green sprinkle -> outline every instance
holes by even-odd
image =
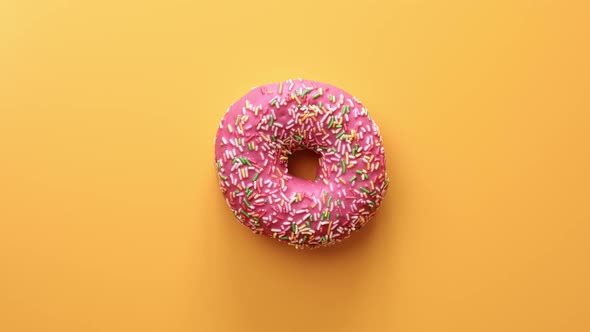
[[[368,188],[360,187],[360,191],[361,190],[366,193],[370,193],[370,190],[366,189]]]
[[[343,130],[335,137],[338,139],[342,137],[345,133],[345,131]]]
[[[328,124],[328,129],[331,129],[334,123],[334,116],[331,116],[330,119],[329,126]]]
[[[295,223],[293,221],[292,226],[292,230],[295,234],[297,231],[297,227]]]
[[[294,135],[294,136],[296,139],[301,141],[303,138],[302,137],[298,135]]]
[[[340,124],[339,124],[335,126],[337,127],[336,128],[340,129],[340,128],[344,127]]]
[[[247,217],[250,218],[250,216],[247,212],[242,209],[240,209],[240,212]]]
[[[276,98],[275,100],[274,98],[270,103],[270,105],[274,106],[277,102]]]
[[[362,174],[364,175],[362,176],[364,180],[368,180],[369,178],[370,177],[366,174]]]
[[[313,222],[313,215],[310,215],[309,218],[310,221]]]
[[[226,176],[222,174],[220,176],[223,180],[227,180],[227,176]]]
[[[335,102],[335,96],[333,95],[329,95],[329,97],[330,101]]]
[[[273,126],[274,122],[274,116],[270,116],[270,126]]]
[[[276,135],[272,135],[272,140],[275,141],[277,140]]]
[[[354,182],[357,178],[356,174],[355,176],[352,177],[349,181],[350,183]]]
[[[240,191],[239,190],[235,190],[234,193],[234,194],[238,194]]]
[[[336,218],[340,218],[341,215],[340,214],[336,214]]]
[[[360,170],[357,170],[356,173],[358,174],[362,174],[364,173]]]
[[[336,148],[332,147],[331,146],[331,150],[336,153],[337,153],[337,152]]]
[[[319,102],[318,105],[319,108],[322,108],[323,105],[322,102]]]
[[[345,174],[346,172],[346,165],[344,160],[341,160],[342,169],[342,173]]]
[[[326,243],[327,242],[327,238],[328,237],[324,236],[321,238],[323,243]]]
[[[289,238],[286,236],[282,236],[278,238],[282,240],[286,240]]]
[[[243,199],[244,204],[250,208],[252,208],[252,207],[246,198]]]
[[[248,148],[251,152],[253,150],[252,143],[250,143],[252,142],[248,143]]]
[[[235,126],[237,126],[239,121],[241,117],[241,115],[238,115],[236,118],[235,122]]]
[[[331,204],[333,198],[331,195],[328,200],[327,206],[329,207]]]
[[[371,192],[370,196],[371,194],[371,196],[375,196],[377,193],[376,189],[375,191]]]
[[[253,181],[256,181],[258,178],[260,173],[256,173],[253,178]]]
[[[313,90],[311,88],[306,90],[301,94],[301,97],[306,97],[304,96]]]
[[[341,200],[337,200],[337,205],[340,206],[341,204]]]
[[[342,113],[343,115],[348,113],[350,112],[349,107],[348,105],[344,105],[342,108]]]
[[[321,96],[321,93],[317,92],[319,93],[317,93],[312,96],[313,98],[314,99],[315,99]]]
[[[248,159],[243,157],[240,157],[241,160],[243,164],[247,164],[248,166],[252,166],[252,165]]]
[[[307,240],[308,237],[309,236],[305,235],[302,240],[302,243],[305,243]]]
[[[309,229],[311,226],[311,225],[309,221],[307,223],[306,221],[306,225]]]

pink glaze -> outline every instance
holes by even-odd
[[[368,112],[356,98],[331,85],[299,79],[265,85],[253,89],[230,107],[221,121],[215,141],[215,161],[221,188],[227,203],[241,223],[256,233],[272,237],[300,248],[325,246],[345,239],[354,231],[360,229],[373,217],[381,203],[388,187],[384,150],[378,128]],[[287,166],[288,156],[297,150],[310,149],[321,155],[317,179],[311,181],[289,176]]]

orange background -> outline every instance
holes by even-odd
[[[18,1],[0,2],[0,330],[5,332],[231,331],[590,331],[590,194],[589,11],[588,1],[211,1],[67,1]],[[297,76],[340,86],[363,100],[383,130],[393,187],[375,221],[344,244],[323,250],[299,251],[249,233],[233,219],[219,192],[213,164],[213,136],[228,105],[254,86]]]

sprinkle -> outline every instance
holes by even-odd
[[[280,82],[278,93],[279,95],[282,94],[283,86],[283,82]]]
[[[343,130],[335,137],[338,139],[342,137],[345,133],[345,131]]]
[[[297,233],[297,227],[295,223],[293,221],[292,224],[292,231],[295,233]]]
[[[334,123],[334,116],[331,116],[330,119],[329,126],[328,124],[328,129],[332,128],[332,127]]]
[[[303,139],[302,137],[298,135],[294,135],[295,138],[300,141]]]
[[[349,181],[350,183],[354,182],[357,178],[357,176],[353,176]]]
[[[310,89],[306,89],[301,95],[301,97],[305,97],[306,93],[307,94],[311,91],[312,91],[311,87]]]
[[[252,207],[246,198],[243,199],[244,204],[250,208],[252,208]]]
[[[258,178],[260,173],[256,173],[253,178],[254,183]]]
[[[335,102],[336,100],[334,95],[329,95],[329,99],[331,102]]]
[[[250,218],[250,216],[247,212],[242,209],[240,209],[240,213],[241,213],[247,217]]]
[[[342,172],[344,175],[346,172],[346,165],[344,160],[341,160]]]
[[[360,186],[360,190],[361,190],[366,193],[370,193],[370,192],[367,188],[361,187]]]
[[[270,105],[274,106],[277,102],[277,101],[278,100],[274,99],[270,101]]]
[[[274,122],[274,116],[270,116],[270,126],[273,126]]]

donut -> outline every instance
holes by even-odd
[[[239,222],[255,233],[271,237],[299,249],[323,247],[342,241],[361,228],[375,215],[387,191],[389,182],[386,172],[385,152],[378,127],[359,100],[340,89],[328,84],[307,80],[297,79],[256,87],[228,108],[220,123],[215,140],[215,165],[218,175],[220,188],[228,205]],[[307,180],[289,175],[288,159],[294,152],[304,149],[312,150],[319,155],[319,166],[316,180]]]

